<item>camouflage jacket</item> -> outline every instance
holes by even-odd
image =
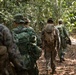
[[[20,51],[24,49],[24,50],[31,50],[31,47],[33,45],[39,46],[39,42],[40,41],[36,33],[32,27],[28,26],[28,27],[25,27],[25,26],[19,25],[17,28],[14,28],[12,31],[13,32],[13,36],[15,36],[15,34],[20,33],[20,32],[24,32],[29,34],[29,36],[26,36],[27,34],[24,34],[24,36],[26,36],[26,38],[25,39],[28,38],[30,40],[25,42],[25,41],[23,45],[22,44],[18,46],[22,46],[22,48],[20,48],[21,50]],[[24,52],[24,54],[28,52]],[[16,42],[16,40],[15,41]],[[23,48],[24,47],[24,48]]]
[[[59,30],[59,34],[61,38],[62,37],[66,38],[67,37],[68,39],[69,35],[65,27],[63,26],[65,25],[58,25],[55,27]]]
[[[16,45],[13,40],[13,38],[10,31],[5,25],[1,24],[0,25],[0,44],[1,46],[5,46],[7,49],[8,55],[10,60],[8,61],[12,62],[17,69],[22,69],[22,67],[21,62],[22,64],[21,56],[19,50],[18,50]]]
[[[61,25],[57,25],[56,27],[59,31],[60,40],[61,42],[61,46],[64,48],[66,48],[67,44],[67,41],[69,41],[68,45],[70,43],[71,45],[71,39],[70,41],[69,35],[66,29],[63,24]]]
[[[27,27],[27,28],[25,26],[19,25],[17,28],[14,28],[12,31],[13,33],[14,40],[18,46],[18,48],[19,46],[22,46],[22,48],[20,48],[20,51],[23,49],[25,50],[25,49],[28,49],[28,44],[35,43],[36,44],[37,43],[37,40],[36,39],[37,37],[36,37],[36,34],[32,27]],[[20,42],[19,40],[21,38],[24,38],[20,40],[22,41],[22,44]],[[21,34],[21,33],[23,33]],[[17,37],[17,36],[19,36]],[[24,44],[22,45],[22,44]],[[22,36],[21,36],[22,35]],[[24,40],[23,40],[24,39]],[[26,53],[26,52],[25,52]]]
[[[36,37],[36,34],[32,27],[27,27],[27,28],[25,26],[19,25],[17,28],[14,28],[12,31],[14,35],[13,36],[15,37],[15,34],[17,36],[17,35],[22,38],[21,35],[19,36],[19,34],[23,33],[25,35],[23,36],[24,41],[22,40],[22,42],[21,43],[19,42],[17,43],[17,45],[19,49],[22,56],[22,59],[24,61],[24,67],[28,69],[31,68],[31,66],[33,67],[35,62],[36,62],[36,61],[40,56],[41,55],[41,49],[37,46],[37,40],[36,40],[37,37]],[[26,41],[26,39],[29,39],[30,41]],[[29,34],[29,36],[26,35]],[[24,33],[27,33],[27,34]],[[35,35],[33,36],[33,35]],[[21,39],[19,38],[19,39]],[[16,42],[16,40],[15,41]],[[33,40],[35,40],[33,41]],[[26,36],[26,37],[25,36]],[[18,37],[17,37],[18,38]],[[26,42],[25,41],[26,41]]]

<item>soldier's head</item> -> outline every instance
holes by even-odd
[[[59,19],[58,22],[59,24],[63,24],[63,20],[61,19]]]
[[[51,18],[50,17],[47,21],[47,23],[52,24],[54,23],[53,19]]]
[[[19,13],[15,15],[14,18],[14,22],[17,24],[24,24],[25,22],[25,20],[22,14]]]

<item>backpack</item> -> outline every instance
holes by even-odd
[[[5,46],[4,43],[5,41],[3,37],[4,37],[3,34],[3,32],[1,32],[5,29],[4,25],[0,24],[0,75],[16,75],[11,65],[10,64],[8,52],[6,44]]]
[[[23,28],[20,30],[16,28],[16,29],[13,30],[13,32],[14,40],[19,48],[20,51],[22,51],[20,52],[24,54],[28,52],[24,51],[28,49],[28,45],[32,43],[36,43],[36,37],[35,32],[34,32],[29,28]]]
[[[30,69],[32,66],[33,68],[33,66],[36,61],[36,59],[37,61],[41,54],[41,48],[39,48],[36,44],[37,40],[35,39],[37,38],[35,32],[30,28],[23,28],[22,30],[14,29],[14,33],[13,33],[15,41],[19,49],[22,56],[22,58],[24,62],[25,67],[28,69]]]
[[[43,36],[44,34],[43,39],[46,45],[50,47],[50,46],[54,46],[55,42],[55,35],[56,35],[54,26],[52,25],[48,25],[50,24],[46,25],[43,31]]]

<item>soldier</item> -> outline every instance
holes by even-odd
[[[71,41],[65,27],[64,26],[62,19],[59,19],[59,25],[58,25],[55,27],[59,30],[60,42],[60,50],[59,48],[58,53],[60,60],[60,62],[65,61],[64,57],[67,46],[67,44],[71,45]]]
[[[57,42],[58,44],[58,38],[57,29],[55,29],[53,20],[51,19],[53,18],[49,18],[47,21],[47,24],[42,31],[42,38],[41,36],[42,40],[42,46],[44,50],[44,56],[46,60],[46,70],[48,70],[51,65],[52,70],[52,74],[53,73],[57,72],[54,70],[56,69],[55,66],[55,59],[57,52],[56,54],[56,49],[58,49]],[[48,68],[49,61],[50,61],[50,65],[51,64]],[[55,47],[56,47],[56,48],[55,49]],[[52,60],[50,60],[50,59],[51,59]]]
[[[20,58],[21,56],[18,50],[17,48],[16,50],[16,46],[14,42],[13,43],[13,39],[10,31],[6,26],[2,24],[3,22],[1,20],[2,19],[0,15],[0,21],[1,21],[0,24],[0,75],[16,75],[15,69],[20,71],[22,68],[23,68],[21,63],[23,62],[20,60]],[[11,63],[10,64],[10,62],[11,62]],[[11,66],[11,64],[12,64],[12,65]]]
[[[32,32],[33,30],[33,33],[36,35],[37,39],[36,37],[37,42],[37,46],[41,47],[42,42],[41,44],[41,38],[40,38],[41,36],[41,32],[39,32],[39,35],[37,34],[36,33],[32,27],[31,28],[30,23],[31,21],[27,18],[25,18],[25,28],[29,28]]]
[[[18,75],[34,75],[38,75],[38,70],[36,62],[36,60],[38,60],[41,54],[41,49],[37,46],[37,42],[36,38],[37,40],[36,34],[33,28],[29,26],[29,21],[26,17],[25,19],[22,14],[16,14],[14,18],[15,19],[14,22],[17,27],[12,30],[14,35],[15,41],[19,49],[22,56],[23,62],[24,60],[24,67],[25,67],[27,71],[26,71],[25,70],[19,73]],[[25,73],[27,72],[27,74]]]

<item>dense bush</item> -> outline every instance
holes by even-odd
[[[35,30],[37,31],[42,30],[43,26],[45,25],[46,21],[49,17],[53,17],[54,20],[56,25],[57,25],[59,17],[60,18],[62,18],[66,24],[66,28],[67,26],[70,32],[71,31],[74,29],[75,31],[76,27],[76,10],[75,12],[76,8],[76,1],[74,0],[0,0],[0,12],[2,15],[2,16],[4,19],[5,24],[10,28],[11,28],[14,26],[12,25],[13,17],[16,13],[21,13],[25,16],[29,18],[31,21],[31,26],[34,27]]]

